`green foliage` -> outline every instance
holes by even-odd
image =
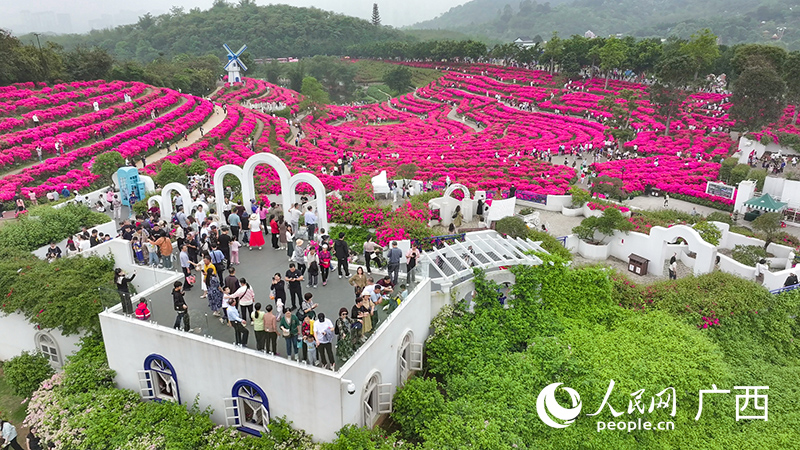
[[[568,260],[572,260],[572,255],[559,240],[547,233],[541,231],[530,229],[527,235],[527,238],[535,242],[541,242],[541,247],[551,254],[557,255],[563,259]]]
[[[321,444],[323,450],[390,450],[399,448],[413,450],[417,447],[413,444],[397,440],[399,439],[398,432],[387,437],[385,432],[377,428],[371,429],[352,425],[347,425],[337,432],[337,437],[333,442]]]
[[[526,216],[531,214],[535,211],[534,210],[533,208],[525,207],[520,210],[518,214],[522,216]]]
[[[599,176],[601,177],[596,177],[590,191],[593,194],[597,193],[605,195],[606,197],[615,199],[620,201],[625,200],[629,195],[622,189],[623,183],[621,179],[607,176]]]
[[[747,266],[753,266],[763,258],[767,258],[767,252],[763,247],[750,245],[736,245],[732,251],[732,258],[736,261]]]
[[[335,225],[327,232],[332,238],[337,239],[340,233],[345,233],[344,239],[348,244],[351,250],[361,253],[363,250],[363,244],[372,236],[374,240],[374,233],[372,233],[366,228],[358,226],[347,227],[340,225]]]
[[[765,235],[765,244],[764,248],[766,249],[768,245],[776,239],[777,235],[781,230],[782,217],[780,213],[769,212],[769,213],[762,214],[752,222],[752,226],[755,230],[759,231]]]
[[[733,225],[733,221],[730,214],[725,213],[717,211],[710,214],[706,217],[706,221],[714,221],[728,224],[729,225]]]
[[[30,353],[25,351],[20,354],[4,362],[2,366],[6,380],[12,388],[15,395],[23,397],[29,397],[40,385],[45,380],[51,377],[54,371],[49,362],[49,358],[43,354],[38,352]]]
[[[67,358],[68,363],[64,367],[64,377],[62,387],[65,393],[72,394],[79,394],[88,393],[94,390],[114,387],[115,372],[108,367],[106,352],[101,333],[90,333],[81,338],[79,351]]]
[[[693,227],[700,235],[703,239],[705,241],[715,246],[719,244],[722,234],[721,230],[715,225],[711,223],[706,221],[702,221],[695,224]]]
[[[762,191],[764,186],[765,180],[767,176],[767,170],[758,168],[753,168],[748,172],[747,179],[756,181],[756,190]]]
[[[391,417],[401,428],[401,434],[407,439],[418,441],[426,428],[441,414],[446,413],[447,405],[435,379],[429,378],[412,378],[397,392],[393,399],[393,411]]]
[[[7,274],[0,282],[0,288],[7,293],[0,308],[5,313],[18,312],[24,315],[28,321],[47,329],[57,328],[67,335],[89,330],[99,330],[99,321],[97,314],[105,308],[120,302],[113,284],[114,263],[112,259],[95,257],[79,258],[60,258],[51,263],[37,258],[31,254],[22,252],[8,254],[0,260],[0,273]]]
[[[593,242],[597,233],[601,234],[604,238],[601,239],[601,243],[605,241],[605,237],[610,237],[617,231],[626,232],[633,230],[634,224],[627,220],[619,209],[615,208],[607,208],[600,217],[589,217],[584,219],[581,224],[573,228],[573,232],[584,241]]]
[[[728,182],[731,175],[732,171],[738,164],[738,159],[733,157],[725,158],[721,163],[719,174],[719,179]]]
[[[407,163],[399,166],[397,170],[396,174],[404,179],[410,180],[413,179],[416,175],[419,168],[416,164],[411,163]]]
[[[392,89],[400,93],[406,92],[411,85],[412,75],[411,70],[404,66],[398,66],[385,74],[382,81]]]
[[[769,65],[755,65],[747,67],[733,85],[733,94],[731,100],[732,106],[729,111],[731,118],[736,121],[736,126],[746,131],[759,129],[778,120],[781,116],[786,102],[784,97],[786,89],[786,84],[776,70]]]
[[[314,118],[319,118],[324,116],[326,107],[330,102],[329,96],[317,79],[309,76],[302,79],[301,93],[303,94],[304,98],[300,105],[300,110],[310,110]]]
[[[91,170],[93,174],[101,176],[108,179],[110,185],[112,180],[112,176],[119,168],[124,166],[125,162],[124,159],[118,151],[109,151],[96,156],[92,165]]]
[[[28,214],[22,216],[16,221],[4,224],[0,230],[0,249],[17,248],[23,250],[31,251],[46,245],[51,241],[58,242],[78,232],[82,226],[90,227],[112,220],[107,216],[85,207],[68,204],[58,209],[48,206],[42,206],[31,208]]]
[[[203,160],[198,158],[198,159],[193,160],[189,166],[186,171],[188,175],[202,175],[207,173],[208,169],[208,164]]]
[[[188,183],[187,171],[185,167],[177,165],[169,161],[164,161],[158,173],[154,178],[154,180],[159,186],[163,187],[172,182],[179,183],[185,185]]]
[[[728,183],[729,185],[738,186],[739,183],[747,178],[747,176],[751,169],[747,164],[737,164],[731,171]]]
[[[582,207],[586,203],[590,201],[592,197],[590,193],[585,190],[575,186],[574,186],[569,189],[569,192],[572,196],[572,207],[577,208]]]
[[[327,56],[317,55],[312,58],[304,60],[310,75],[319,81],[321,85],[334,102],[352,101],[355,88],[354,79],[357,71],[356,67],[350,63],[334,56]]]
[[[529,229],[523,220],[518,217],[512,216],[501,219],[496,223],[495,230],[502,235],[514,238],[523,237],[527,236]]]

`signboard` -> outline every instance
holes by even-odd
[[[707,185],[706,192],[707,194],[722,197],[730,200],[734,199],[735,193],[736,188],[722,183],[708,182]]]

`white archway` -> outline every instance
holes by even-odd
[[[654,274],[661,275],[663,272],[663,267],[664,261],[668,259],[670,250],[667,246],[667,242],[672,242],[678,238],[682,238],[686,240],[689,249],[696,254],[693,271],[694,275],[698,276],[713,271],[715,263],[717,251],[716,247],[702,239],[699,233],[691,227],[683,225],[676,225],[668,228],[658,227],[652,227],[650,234],[650,238],[656,240],[656,243],[661,242],[661,246],[650,246],[660,252],[660,256],[656,260],[649,258],[656,263],[654,268],[652,263],[649,268]]]
[[[315,192],[318,221],[318,228],[323,228],[329,231],[327,219],[326,192],[324,186],[317,176],[307,172],[304,172],[293,175],[290,179],[290,204],[296,203],[296,195],[295,191],[297,186],[302,183],[307,183],[312,186]]]
[[[194,202],[188,189],[185,185],[172,182],[163,187],[160,195],[151,196],[148,200],[148,207],[152,206],[155,202],[159,204],[161,215],[161,219],[168,221],[171,219],[173,211],[172,193],[177,192],[183,200],[184,210],[188,213],[194,205]],[[200,204],[202,202],[196,202]]]
[[[242,188],[242,203],[246,204],[251,199],[255,198],[256,192],[254,178],[254,174],[257,167],[262,164],[270,165],[276,171],[280,180],[281,192],[281,201],[284,212],[288,210],[295,200],[294,188],[300,183],[305,182],[310,184],[314,189],[317,200],[317,213],[320,227],[327,228],[326,192],[321,180],[311,173],[305,172],[292,175],[283,161],[272,153],[258,153],[248,158],[243,167],[228,164],[218,168],[215,172],[213,182],[217,207],[217,211],[222,211],[224,202],[224,189],[223,182],[225,175],[231,174],[239,178]]]
[[[445,190],[444,195],[446,197],[452,197],[452,193],[458,190],[462,191],[464,195],[464,199],[470,199],[470,193],[468,188],[462,184],[456,183],[451,185]]]

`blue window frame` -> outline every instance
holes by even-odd
[[[227,425],[236,427],[240,431],[260,437],[265,432],[269,432],[268,425],[270,420],[269,405],[268,398],[262,389],[256,384],[248,380],[239,380],[234,385],[231,392],[231,398],[225,399],[225,410]]]

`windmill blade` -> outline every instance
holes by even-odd
[[[238,60],[234,58],[230,59],[229,59],[227,63],[225,65],[223,69],[226,70],[227,70],[230,65],[234,62]]]
[[[223,44],[223,46],[226,50],[230,56],[234,56],[234,54],[233,52],[227,44]]]
[[[240,60],[237,58],[238,65],[239,65],[243,72],[246,72],[248,69],[246,65]]]
[[[243,45],[235,55],[238,57],[247,49],[247,44]]]

